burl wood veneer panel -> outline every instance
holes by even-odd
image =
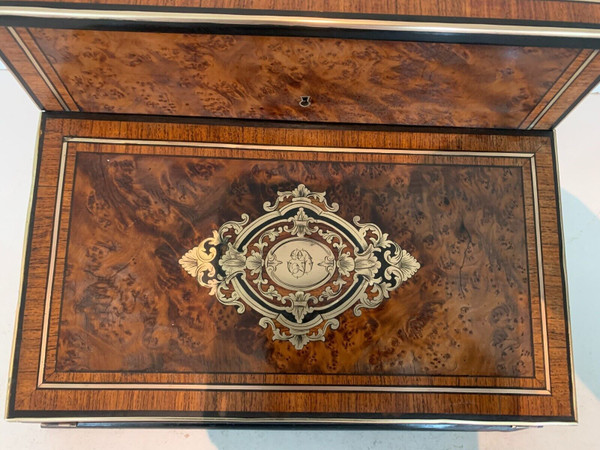
[[[571,49],[356,40],[267,36],[181,34],[53,29],[29,29],[31,34],[82,111],[119,113],[363,123],[380,123],[464,127],[517,128],[581,51]],[[312,96],[312,105],[306,109],[299,105],[300,96]]]
[[[75,145],[76,155],[69,238],[56,363],[57,371],[113,371],[315,373],[517,376],[534,376],[522,175],[520,167],[487,167],[463,165],[422,165],[390,160],[376,163],[280,161],[260,160],[258,153],[242,159],[153,155],[114,155],[102,146]],[[340,205],[338,215],[349,219],[358,215],[365,223],[376,223],[424,266],[406,286],[393,292],[381,308],[366,310],[357,318],[350,310],[341,317],[339,330],[326,332],[325,341],[308,344],[299,352],[289,342],[277,340],[257,325],[262,316],[254,311],[237,315],[233,307],[226,308],[182,270],[177,260],[222,224],[248,213],[252,219],[262,216],[262,205],[277,197],[277,191],[290,191],[305,182],[312,191],[327,192],[327,197]]]
[[[491,1],[469,0],[400,0],[392,1],[370,0],[349,0],[338,2],[333,2],[326,0],[167,0],[71,0],[72,3],[107,5],[115,4],[137,6],[214,8],[258,10],[264,10],[273,13],[277,11],[303,11],[333,13],[384,14],[389,15],[464,18],[543,21],[585,23],[600,23],[600,6],[593,2],[566,0],[497,0]],[[45,0],[47,4],[56,6],[62,4],[62,0]],[[24,6],[29,2],[41,3],[36,0],[23,0]]]
[[[50,110],[301,120],[311,121],[535,129],[551,129],[595,85],[598,78],[598,51],[590,49],[568,49],[325,39],[312,38],[151,34],[130,32],[47,30],[8,27],[1,30],[7,36],[3,48],[7,62],[41,107]],[[312,106],[303,109],[298,103],[302,95],[312,96]]]
[[[365,421],[429,418],[526,421],[573,420],[572,386],[551,140],[548,135],[526,136],[283,128],[50,119],[46,120],[37,181],[8,417],[36,418],[153,417],[207,421],[234,421],[252,417],[262,420],[333,421],[342,417]],[[342,312],[338,329],[327,329],[323,341],[308,342],[299,349],[258,325],[261,315],[249,307],[240,315],[232,305],[223,305],[178,264],[180,257],[228,220],[238,220],[243,212],[253,221],[265,213],[264,203],[301,184],[326,192],[327,201],[339,203],[337,214],[350,222],[354,214],[377,225],[420,262],[421,267],[376,308]]]

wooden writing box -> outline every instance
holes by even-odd
[[[57,423],[158,423],[276,425],[337,425],[505,427],[576,421],[553,128],[594,85],[600,75],[599,39],[600,5],[581,2],[419,2],[354,2],[348,9],[335,10],[326,2],[314,2],[310,10],[262,1],[167,5],[155,0],[143,5],[0,2],[0,50],[6,63],[43,110],[7,418]]]

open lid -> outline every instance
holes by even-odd
[[[201,10],[189,1],[167,8],[162,0],[146,1],[144,5],[111,6],[112,1],[70,4],[51,2],[33,4],[0,2],[0,55],[43,110],[58,111],[297,121],[479,128],[526,129],[552,129],[600,78],[600,3],[508,1],[472,4],[445,2],[411,8],[412,2],[400,2],[392,6],[385,2],[356,2],[335,12],[327,2],[312,3],[310,12],[300,5],[256,1],[243,3],[247,9],[239,10],[240,1],[220,2],[226,8],[214,9],[216,2],[204,2]]]

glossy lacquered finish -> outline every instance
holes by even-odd
[[[571,422],[575,418],[551,136],[455,134],[451,132],[379,131],[228,125],[181,124],[48,118],[45,122],[35,194],[9,409],[9,418],[43,420],[191,420],[203,423],[283,420],[299,423],[394,423],[434,420],[492,423]],[[308,203],[326,199],[336,212],[328,215],[331,224],[372,224],[387,234],[380,239],[397,243],[420,263],[407,279],[378,304],[343,311],[320,338],[296,346],[285,328],[268,327],[245,297],[222,297],[196,281],[181,263],[182,256],[229,222],[261,220],[279,196],[283,206],[300,201],[315,220]],[[299,222],[297,216],[288,229],[273,234],[273,246],[317,232],[318,221]],[[218,259],[205,258],[218,269],[202,282],[233,273],[239,259],[224,240]],[[369,264],[347,243],[354,265],[341,264],[340,280],[350,285],[352,271],[367,280]],[[298,258],[303,260],[302,273],[311,271],[321,259]],[[274,255],[281,259],[296,248],[287,246]],[[321,285],[306,283],[306,294],[317,292]],[[321,233],[322,247],[338,242]],[[389,281],[387,273],[371,272]],[[245,267],[262,271],[254,262]],[[228,299],[241,300],[242,309]],[[372,240],[373,246],[392,247]],[[377,234],[371,226],[367,239]]]
[[[600,75],[599,3],[542,0],[349,2],[245,0],[206,1],[120,0],[0,3],[0,52],[5,61],[44,112],[8,406],[8,419],[64,423],[90,422],[385,425],[446,424],[501,426],[575,422],[576,418],[556,170],[551,130],[591,88]]]
[[[73,0],[66,2],[59,0],[22,0],[22,7],[31,5],[55,7],[67,7],[80,4],[92,4],[99,8],[109,8],[115,5],[126,5],[132,9],[141,7],[158,9],[163,8],[190,8],[224,12],[230,11],[237,12],[241,10],[247,13],[294,14],[292,13],[319,15],[375,17],[387,16],[388,19],[395,16],[424,19],[449,18],[458,21],[462,19],[478,19],[482,21],[525,21],[546,23],[556,22],[562,25],[575,23],[586,24],[600,24],[600,5],[593,1],[563,0],[503,0],[489,1],[467,0],[397,0],[393,1],[371,0],[360,0],[337,2],[325,0],[204,0],[81,0]]]
[[[597,51],[571,48],[528,47],[273,36],[227,35],[129,32],[29,28],[7,28],[5,51],[46,109],[91,112],[352,123],[367,123],[490,128],[550,128],[593,82],[600,63]],[[311,96],[310,107],[299,105],[303,96]]]

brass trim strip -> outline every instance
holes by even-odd
[[[151,140],[107,138],[89,138],[65,137],[63,141],[78,143],[94,143],[120,145],[168,146],[180,147],[236,149],[241,150],[245,149],[256,150],[286,151],[299,152],[299,151],[310,152],[316,151],[330,153],[348,153],[355,152],[371,154],[394,154],[448,156],[466,156],[495,157],[532,158],[536,153],[528,152],[495,152],[473,151],[429,150],[412,150],[376,148],[342,147],[300,146],[293,146],[262,144],[245,144],[225,143],[158,140]]]
[[[570,366],[569,370],[571,378],[572,397],[574,418],[578,421],[577,399],[576,390],[576,378],[574,362],[574,356],[572,340],[573,331],[572,333],[569,295],[567,262],[565,241],[564,222],[564,216],[562,206],[562,198],[560,184],[560,175],[558,157],[558,145],[556,128],[553,132],[554,169],[556,174],[556,189],[557,195],[558,213],[560,217],[560,224],[559,231],[562,255],[561,263],[563,268],[564,278],[564,291],[565,295],[564,302],[566,310],[566,321],[565,325],[568,332],[568,346],[570,358]]]
[[[600,50],[594,50],[582,64],[579,68],[555,95],[538,115],[531,123],[527,128],[527,130],[531,130],[543,117],[548,111],[559,99],[562,95],[571,85],[592,61],[600,51]]]
[[[541,236],[541,225],[539,215],[539,206],[538,191],[537,170],[535,156],[531,156],[531,162],[532,188],[534,207],[534,214],[536,245],[536,252],[538,268],[540,303],[540,308],[542,327],[542,333],[544,356],[544,376],[547,390],[551,391],[550,380],[549,353],[548,345],[547,328],[546,305],[545,294],[542,247]]]
[[[70,109],[54,85],[49,79],[46,74],[21,38],[13,27],[8,26],[7,29],[38,73],[42,79],[54,96],[58,102],[65,111],[71,111]]]
[[[56,198],[52,236],[48,276],[44,306],[44,310],[42,334],[43,339],[42,350],[40,357],[40,363],[38,375],[38,386],[42,385],[44,377],[45,362],[46,356],[48,331],[50,319],[49,315],[52,295],[57,252],[61,210],[62,202],[64,176],[66,168],[67,142],[63,142],[59,171],[59,175]]]
[[[179,391],[196,390],[239,391],[273,391],[296,392],[375,392],[398,393],[451,393],[474,394],[490,393],[520,395],[539,395],[546,396],[551,395],[551,391],[544,389],[510,388],[460,387],[446,386],[383,386],[361,385],[318,385],[278,384],[274,385],[262,384],[175,384],[149,383],[42,383],[37,388],[49,389],[128,390],[126,389]]]
[[[11,418],[6,420],[14,422],[77,423],[107,423],[156,422],[207,423],[252,423],[256,424],[267,423],[310,424],[319,425],[324,423],[331,424],[391,424],[456,425],[491,426],[522,427],[541,427],[547,425],[555,425],[570,426],[577,425],[573,422],[549,421],[532,422],[526,421],[497,421],[450,419],[412,419],[342,418],[324,417],[326,418],[304,417],[291,418],[287,417],[280,418],[276,417],[255,418],[233,417],[211,417],[199,416],[195,417],[157,416],[121,416],[112,415],[99,417],[67,417]]]
[[[276,391],[280,390],[301,391],[350,391],[383,392],[487,393],[533,395],[550,395],[547,340],[546,334],[543,338],[545,373],[545,389],[515,388],[494,388],[438,386],[434,387],[416,386],[377,386],[303,385],[234,385],[210,384],[113,383],[44,383],[44,374],[48,336],[50,306],[57,248],[59,221],[62,198],[64,176],[68,146],[70,142],[79,143],[126,145],[175,146],[182,147],[205,148],[244,149],[296,152],[300,151],[340,152],[344,153],[355,152],[361,153],[425,155],[430,156],[461,156],[527,158],[531,160],[532,179],[534,186],[534,215],[538,225],[537,180],[535,173],[534,153],[487,152],[481,151],[410,150],[375,148],[317,147],[289,146],[262,144],[247,144],[127,139],[97,138],[64,137],[59,170],[59,183],[55,211],[51,250],[51,270],[49,271],[44,310],[41,353],[38,374],[38,388],[47,389],[111,389],[115,390],[132,388],[138,389],[183,390],[249,390]],[[536,236],[538,259],[538,270],[541,270],[540,228],[536,225]],[[547,333],[545,322],[545,315],[542,315],[542,323],[543,333]],[[543,275],[538,271],[540,280],[543,280]],[[542,294],[540,302],[544,301]]]
[[[32,179],[30,189],[29,200],[25,225],[24,237],[22,250],[21,267],[17,305],[15,312],[15,317],[12,344],[10,355],[11,355],[7,380],[7,392],[5,404],[5,419],[8,412],[11,398],[11,387],[13,382],[12,378],[15,360],[17,356],[16,352],[17,338],[19,326],[19,318],[22,305],[25,285],[26,260],[28,244],[34,234],[31,225],[33,212],[33,206],[36,180],[38,175],[38,162],[40,157],[41,145],[43,135],[42,126],[43,115],[40,111],[38,120],[37,137],[33,156]]]
[[[418,22],[403,20],[393,20],[294,16],[218,13],[157,11],[125,10],[103,10],[16,6],[0,6],[0,16],[11,17],[54,19],[103,20],[161,23],[212,24],[248,26],[282,26],[287,27],[296,26],[312,28],[346,29],[361,30],[452,34],[472,34],[541,37],[583,38],[600,39],[600,29],[545,26],[459,23],[435,22]]]

